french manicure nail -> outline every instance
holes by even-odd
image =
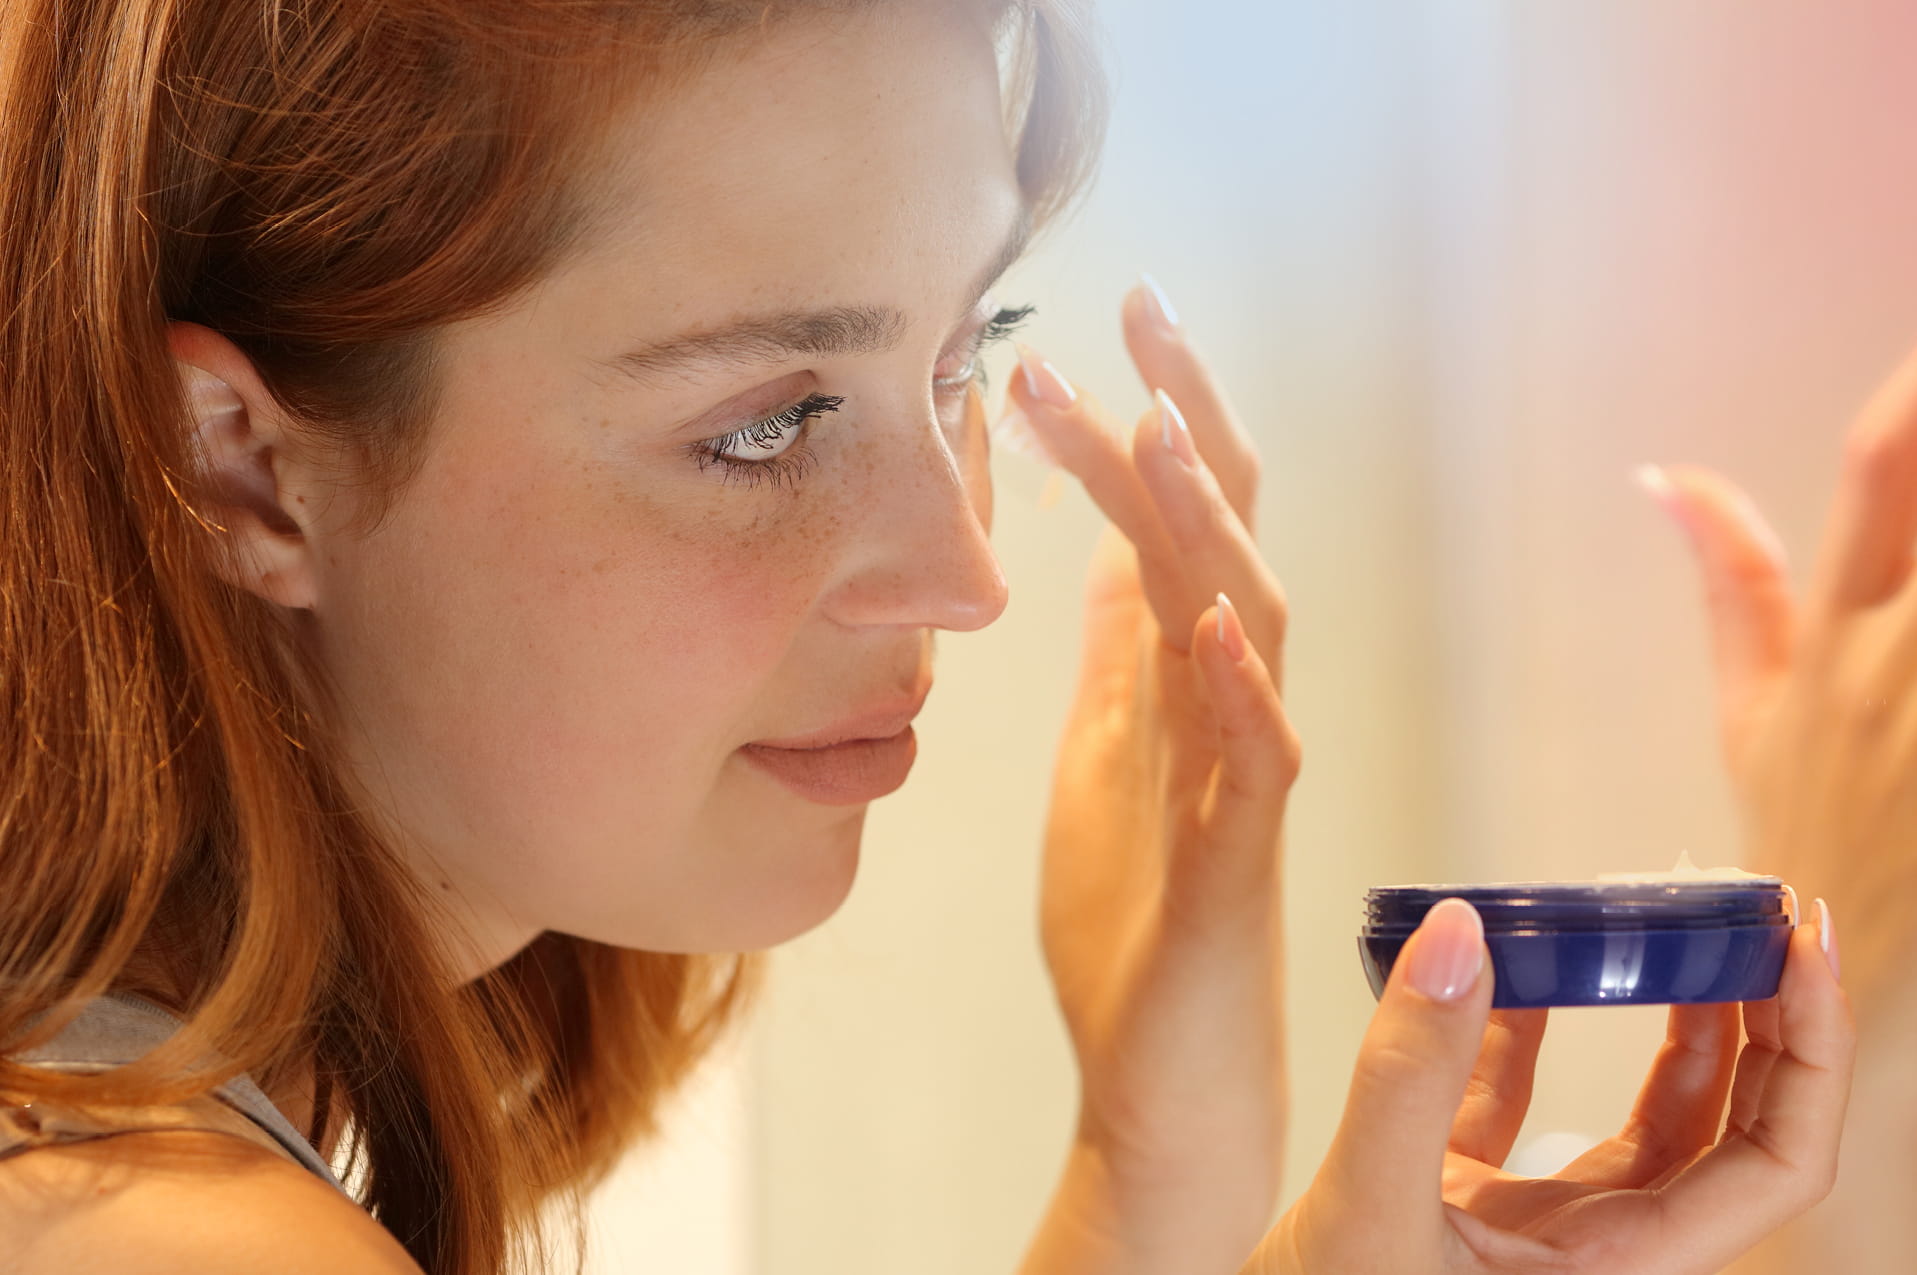
[[[1482,972],[1485,951],[1482,921],[1475,909],[1464,900],[1453,897],[1444,899],[1429,910],[1410,945],[1408,978],[1414,988],[1435,1001],[1450,1002],[1464,997],[1476,984]]]
[[[1667,504],[1675,498],[1676,492],[1668,476],[1661,467],[1653,464],[1639,465],[1634,472],[1634,479],[1638,484],[1659,501]]]
[[[1075,403],[1078,394],[1053,365],[1028,348],[1021,347],[1019,360],[1027,391],[1033,397],[1054,407],[1067,408]]]
[[[1734,503],[1738,516],[1744,523],[1750,535],[1763,549],[1778,567],[1788,566],[1788,553],[1775,531],[1748,497],[1741,493]]]
[[[1164,390],[1158,389],[1154,394],[1159,420],[1163,445],[1188,468],[1196,468],[1197,458],[1194,444],[1189,429],[1179,409]]]
[[[1216,594],[1216,636],[1220,645],[1234,662],[1243,661],[1246,651],[1246,641],[1241,620],[1233,604],[1225,593],[1221,591]]]
[[[1825,956],[1833,977],[1840,977],[1840,962],[1838,948],[1832,925],[1830,910],[1825,900],[1819,897],[1814,900],[1818,911],[1819,934],[1820,946]]]
[[[1692,523],[1689,511],[1678,491],[1663,468],[1653,464],[1643,464],[1634,471],[1633,476],[1638,485],[1657,501],[1685,534],[1692,534]]]
[[[1149,314],[1154,324],[1167,336],[1175,335],[1178,324],[1177,314],[1162,289],[1150,274],[1142,273],[1140,279]]]

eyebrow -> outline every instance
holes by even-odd
[[[719,327],[676,336],[600,361],[609,371],[640,381],[698,366],[770,364],[796,357],[841,357],[893,349],[908,323],[904,313],[892,307],[856,305],[785,311],[739,317]],[[964,309],[970,310],[1025,251],[1033,232],[1029,211],[1022,209],[1010,232],[972,289]]]

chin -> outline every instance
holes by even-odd
[[[781,945],[821,925],[840,909],[850,893],[858,870],[865,807],[859,807],[822,826],[807,826],[788,819],[775,831],[733,829],[723,843],[702,845],[695,857],[704,863],[725,865],[720,871],[688,885],[694,892],[671,910],[671,930],[662,932],[656,915],[641,933],[629,923],[617,926],[621,933],[601,939],[618,946],[661,952],[720,953],[757,951]]]
[[[740,909],[740,918],[756,933],[729,950],[758,950],[790,941],[823,924],[842,907],[852,890],[859,864],[864,815],[863,806],[855,816],[830,829],[809,833],[799,838],[804,844],[781,846],[778,888],[757,891],[751,902]]]

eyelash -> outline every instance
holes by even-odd
[[[1028,304],[1020,307],[1001,309],[992,316],[981,329],[971,351],[966,373],[962,376],[950,379],[945,383],[954,388],[975,383],[984,388],[987,382],[983,369],[976,361],[985,349],[1008,338],[1022,326],[1035,312],[1036,307]]]
[[[801,428],[824,413],[837,411],[845,400],[843,396],[813,393],[787,408],[740,430],[697,444],[694,458],[702,472],[716,466],[722,468],[725,483],[744,482],[750,489],[770,480],[775,486],[795,484],[810,468],[816,458],[804,440],[785,454],[767,461],[740,460],[722,453],[745,446],[770,447],[796,428]],[[977,363],[978,356],[988,347],[1007,338],[1036,312],[1033,305],[998,310],[981,328],[971,350],[965,375],[935,382],[935,388],[948,391],[986,382],[983,370]]]
[[[726,482],[743,481],[750,487],[769,480],[775,483],[794,482],[806,472],[814,458],[811,450],[802,445],[779,457],[766,461],[740,460],[722,453],[744,446],[768,448],[784,438],[788,431],[801,427],[822,414],[838,410],[845,400],[842,396],[812,393],[789,407],[750,426],[698,445],[694,456],[702,472],[716,465],[724,469]]]

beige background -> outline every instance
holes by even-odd
[[[1288,868],[1295,1111],[1288,1189],[1302,1190],[1326,1143],[1370,1003],[1352,946],[1363,889],[1393,880],[1561,876],[1737,856],[1717,763],[1697,589],[1676,535],[1628,479],[1643,460],[1712,462],[1750,484],[1801,561],[1810,553],[1849,415],[1917,333],[1916,8],[1888,1],[1430,0],[1426,3],[1111,0],[1103,6],[1119,96],[1103,177],[1088,207],[1010,278],[1002,298],[1039,304],[1029,340],[1127,414],[1145,403],[1116,338],[1116,301],[1141,267],[1155,272],[1235,393],[1268,458],[1260,541],[1294,600],[1289,703],[1308,752],[1290,823]],[[641,1156],[600,1202],[594,1273],[638,1269],[735,1275],[967,1275],[1012,1269],[1056,1172],[1076,1097],[1034,934],[1038,828],[1076,656],[1079,578],[1099,522],[1081,495],[1041,509],[1042,471],[1018,457],[1000,457],[998,532],[1013,604],[994,629],[944,640],[913,782],[872,810],[859,888],[832,923],[782,952],[746,1052],[713,1072],[667,1147]],[[1608,1010],[1558,1014],[1530,1128],[1596,1136],[1620,1120],[1662,1026],[1660,1013]]]

